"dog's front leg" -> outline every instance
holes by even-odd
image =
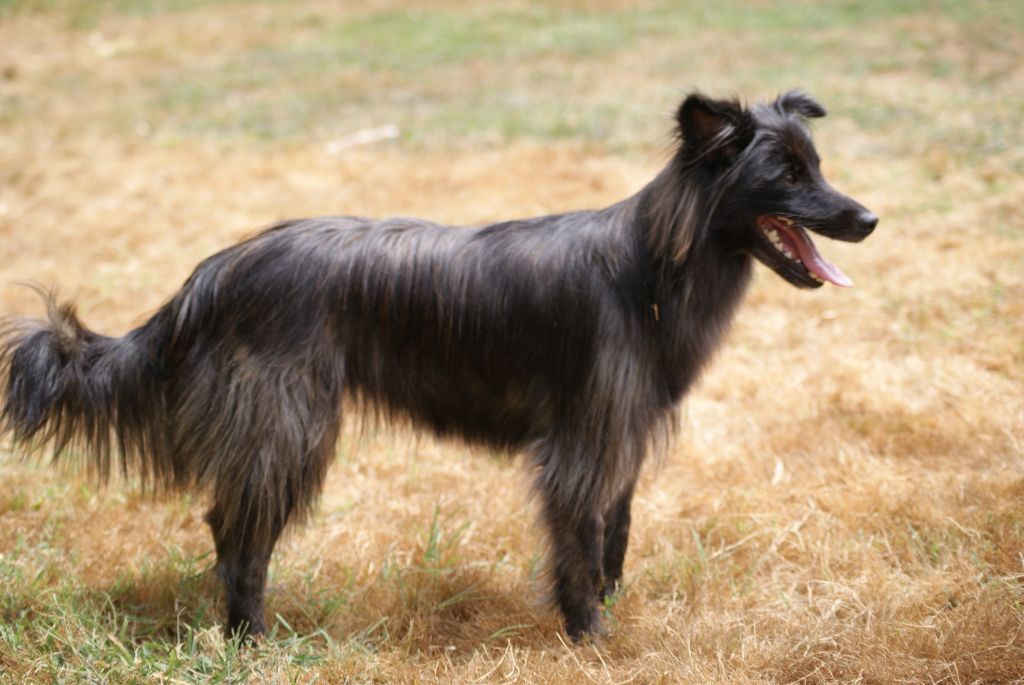
[[[566,632],[574,642],[579,642],[584,636],[604,633],[598,601],[598,592],[602,585],[603,571],[605,528],[603,516],[599,512],[586,511],[579,513],[572,508],[555,504],[551,498],[547,498],[544,513],[552,544],[552,569],[555,599],[564,617]]]
[[[602,602],[617,591],[622,576],[624,560],[627,548],[631,521],[631,504],[634,492],[635,482],[631,482],[615,501],[605,514],[605,529],[603,551],[603,572],[604,578],[600,596]]]

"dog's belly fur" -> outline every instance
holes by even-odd
[[[356,352],[346,353],[346,368],[351,369],[347,391],[356,404],[368,404],[381,410],[392,423],[410,419],[416,427],[425,428],[440,437],[453,437],[499,449],[516,450],[550,430],[553,420],[551,414],[552,401],[545,384],[534,375],[504,376],[497,381],[480,370],[487,362],[481,359],[465,359],[456,364],[431,351],[390,349],[382,345],[376,347],[369,360]],[[386,384],[370,378],[375,369],[391,378]],[[414,374],[418,377],[416,383],[402,383],[401,379]]]

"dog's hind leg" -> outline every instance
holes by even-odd
[[[608,597],[614,594],[618,588],[622,575],[624,560],[628,544],[631,518],[631,506],[635,485],[635,481],[629,484],[613,503],[605,515],[605,529],[603,551],[603,572],[604,578],[600,598],[602,602]]]
[[[207,515],[206,519],[213,533],[218,558],[217,571],[225,586],[228,609],[227,634],[260,635],[267,631],[264,616],[264,600],[267,571],[273,548],[288,518],[289,511],[279,511],[280,523],[256,535],[255,526],[247,525],[235,529],[225,524],[225,515],[220,505],[214,505]]]
[[[217,570],[225,585],[228,608],[228,634],[257,635],[265,633],[264,604],[267,571],[272,552],[281,533],[291,520],[306,516],[320,492],[327,468],[335,453],[338,427],[336,423],[327,428],[317,447],[305,453],[277,454],[269,479],[250,478],[247,485],[238,486],[238,481],[217,493],[216,502],[206,517],[214,536],[218,560]],[[230,487],[239,488],[232,493]]]
[[[220,369],[220,375],[196,372],[182,383],[190,391],[179,398],[177,446],[199,472],[196,481],[212,490],[212,507],[207,516],[217,550],[217,571],[225,585],[228,609],[227,632],[256,635],[266,632],[263,610],[268,565],[277,540],[289,523],[307,518],[320,493],[328,466],[334,457],[339,430],[343,363],[323,354],[287,367],[278,358],[259,358],[245,350],[235,352],[233,365]]]

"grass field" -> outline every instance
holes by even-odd
[[[683,408],[682,430],[659,463],[649,464],[636,502],[625,589],[609,609],[610,638],[578,648],[566,643],[538,579],[545,548],[518,463],[396,432],[344,437],[316,519],[279,544],[270,579],[271,640],[241,652],[219,633],[224,609],[201,501],[184,496],[155,502],[128,482],[101,489],[69,472],[0,455],[0,682],[675,683],[1024,683],[1024,3],[935,1],[650,3],[388,1],[0,0],[0,314],[41,314],[39,302],[17,280],[57,284],[96,331],[121,335],[167,299],[202,257],[279,218],[332,213],[412,215],[465,224],[608,204],[636,191],[668,157],[672,110],[689,87],[756,100],[802,85],[831,109],[815,129],[827,176],[882,217],[876,235],[861,245],[818,243],[857,283],[853,290],[797,291],[761,267],[723,351]],[[395,135],[357,146],[351,134],[388,126]]]

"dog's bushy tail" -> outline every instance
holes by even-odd
[[[144,485],[171,486],[176,479],[168,454],[162,416],[164,402],[161,384],[161,367],[155,342],[159,318],[118,338],[108,338],[85,329],[71,304],[58,304],[54,294],[34,286],[47,304],[47,320],[7,319],[0,330],[0,379],[5,380],[0,431],[12,436],[19,451],[32,453],[52,445],[55,460],[70,454],[89,456],[83,466],[103,481],[116,469],[126,476],[140,476]]]

